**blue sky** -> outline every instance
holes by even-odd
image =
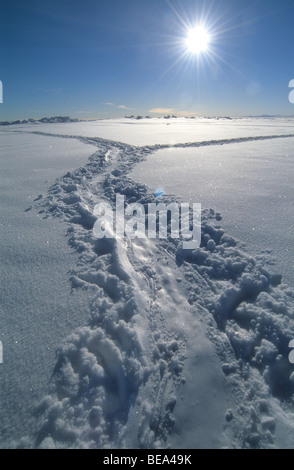
[[[294,105],[289,103],[289,81],[294,78],[294,0],[288,0],[41,0],[0,0],[0,79],[3,84],[3,102],[0,106],[0,120],[60,115],[82,118],[116,117],[133,114],[147,114],[155,116],[163,114],[227,115],[294,114]],[[197,56],[187,52],[186,39],[188,28],[204,22],[211,36],[209,51]]]

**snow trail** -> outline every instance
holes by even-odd
[[[158,448],[195,446],[249,448],[271,448],[283,441],[285,429],[292,429],[294,423],[292,414],[294,385],[290,379],[292,367],[288,359],[290,340],[294,338],[293,304],[294,290],[283,284],[280,276],[269,273],[265,267],[265,255],[253,258],[231,237],[225,234],[220,225],[221,217],[210,209],[202,210],[202,245],[195,250],[183,250],[181,241],[169,238],[165,240],[94,239],[92,228],[96,219],[93,214],[94,206],[101,201],[110,202],[114,208],[117,194],[125,196],[127,205],[133,202],[144,204],[158,201],[146,186],[135,182],[127,175],[134,165],[162,146],[137,147],[96,138],[81,137],[81,141],[96,145],[98,150],[89,160],[88,164],[58,179],[49,191],[48,197],[35,202],[35,206],[44,217],[55,216],[68,224],[68,238],[70,246],[79,253],[79,262],[70,274],[73,289],[83,289],[88,292],[91,314],[88,324],[72,333],[59,348],[50,392],[40,403],[38,410],[45,418],[33,445],[41,447],[106,448]],[[217,145],[248,141],[248,138],[174,145],[179,146]],[[177,200],[163,195],[159,201],[168,203]],[[250,137],[255,140],[281,137],[281,136]],[[184,401],[194,393],[194,401],[188,404]]]
[[[176,148],[197,147],[221,145],[226,145],[240,143],[281,139],[294,137],[294,133],[289,133],[287,134],[274,134],[255,136],[250,136],[233,138],[196,141],[177,143],[161,144],[147,145],[140,147],[131,146],[138,149],[151,151],[169,148]],[[114,146],[125,146],[132,147],[129,145],[121,142],[108,140],[97,137],[84,137],[76,135],[66,135],[41,131],[22,131],[22,132],[31,134],[71,139],[77,139],[87,143],[103,143],[107,145],[110,144]]]

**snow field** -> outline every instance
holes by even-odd
[[[194,250],[183,250],[182,240],[169,237],[165,240],[95,239],[93,232],[95,205],[103,200],[115,207],[116,195],[124,195],[127,203],[138,202],[145,206],[151,202],[183,202],[167,192],[158,199],[151,188],[134,178],[133,169],[149,162],[161,152],[174,152],[200,147],[212,148],[220,143],[209,141],[183,144],[175,143],[176,151],[163,143],[141,147],[84,135],[80,140],[97,148],[86,164],[68,171],[51,185],[46,196],[37,198],[28,208],[27,214],[38,213],[44,223],[61,221],[66,228],[68,242],[77,260],[69,275],[76,298],[81,295],[88,314],[60,343],[50,385],[37,408],[39,426],[18,442],[18,447],[63,448],[272,448],[293,447],[293,367],[289,360],[289,342],[294,338],[293,303],[294,292],[272,265],[271,257],[266,249],[252,252],[226,229],[220,213],[209,206],[203,206],[201,246]],[[276,135],[291,133],[282,126],[263,133],[261,129],[242,140],[239,135],[222,140],[221,145],[237,146],[240,154],[244,145],[277,142]],[[76,137],[69,140],[58,125],[60,143],[76,143]],[[48,139],[48,135],[30,135],[31,139]],[[134,139],[133,133],[125,139]]]
[[[69,247],[64,236],[64,229],[60,223],[51,219],[44,220],[42,216],[31,209],[42,197],[54,180],[68,169],[84,164],[93,151],[93,147],[85,145],[73,140],[67,142],[59,139],[24,135],[1,133],[0,142],[1,168],[0,180],[1,192],[1,215],[0,224],[1,244],[0,248],[1,270],[0,337],[3,347],[3,363],[0,368],[0,430],[1,440],[0,447],[15,447],[24,435],[36,432],[40,424],[38,418],[34,416],[34,407],[47,390],[55,359],[55,350],[66,335],[76,327],[84,322],[88,315],[87,310],[86,296],[81,293],[71,295],[68,271],[76,261],[76,255]]]
[[[292,176],[294,169],[293,138],[278,138],[259,141],[236,142],[231,140],[223,144],[217,142],[198,146],[180,146],[162,149],[154,152],[147,160],[137,165],[131,173],[131,177],[155,190],[160,187],[168,194],[175,194],[183,201],[194,203],[201,202],[202,206],[212,208],[222,216],[222,227],[228,233],[246,244],[252,255],[256,256],[266,250],[271,250],[271,259],[267,261],[274,264],[274,269],[278,270],[289,285],[293,286],[294,278],[294,254],[292,240],[292,228],[294,224],[293,207],[294,200]]]
[[[125,195],[127,203],[135,201],[145,204],[157,200],[147,187],[126,176],[134,164],[147,156],[152,150],[92,139],[92,143],[96,141],[99,150],[85,167],[67,174],[51,187],[48,199],[39,203],[41,207],[69,223],[69,242],[81,255],[78,267],[72,271],[72,285],[92,292],[90,325],[76,331],[59,350],[54,377],[54,391],[40,404],[46,418],[36,440],[41,447],[126,447],[159,448],[168,446],[183,447],[193,442],[195,447],[273,447],[284,441],[284,427],[291,429],[293,425],[291,413],[285,422],[286,410],[290,411],[293,389],[290,377],[292,370],[288,358],[288,345],[293,336],[293,290],[281,282],[281,276],[268,271],[266,254],[250,257],[233,237],[227,236],[220,224],[220,215],[211,210],[202,210],[202,244],[197,250],[183,250],[180,243],[173,239],[141,242],[128,240],[94,239],[92,229],[95,219],[92,214],[95,204],[102,199],[115,204],[116,193]],[[171,198],[162,198],[169,203]]]
[[[120,142],[135,146],[143,146],[188,144],[198,142],[205,142],[209,144],[213,141],[221,140],[244,139],[277,135],[293,135],[293,118],[242,118],[238,119],[216,118],[203,118],[189,119],[180,117],[167,119],[157,118],[136,120],[132,119],[112,119],[71,123],[45,124],[40,123],[8,126],[5,128],[6,132],[14,132],[14,130],[26,132],[47,133],[56,135],[72,137],[99,138],[116,142]]]

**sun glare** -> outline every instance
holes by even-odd
[[[207,30],[202,26],[198,26],[188,31],[187,39],[186,41],[187,47],[189,52],[193,54],[197,54],[197,55],[207,51],[209,46],[210,38],[210,36]]]

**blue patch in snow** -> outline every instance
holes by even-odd
[[[165,192],[163,188],[160,187],[156,189],[155,194],[156,197],[160,197],[164,196]]]

